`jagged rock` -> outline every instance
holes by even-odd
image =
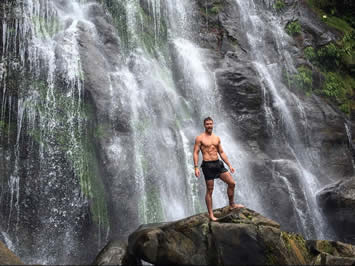
[[[337,234],[340,240],[350,243],[355,244],[355,180],[355,176],[345,181],[339,181],[332,184],[324,188],[317,196],[318,201],[323,210],[323,211],[328,218],[333,227]]]
[[[23,265],[24,263],[10,250],[0,241],[0,265]]]
[[[355,246],[333,241],[306,240],[300,235],[281,231],[278,223],[265,217],[254,211],[247,208],[229,211],[228,206],[214,211],[218,221],[210,223],[207,213],[198,214],[175,222],[143,225],[129,236],[128,250],[131,255],[148,262],[157,265],[234,265],[281,264],[288,265],[295,264],[302,265],[318,263],[326,264],[339,263],[346,265],[351,265],[355,259]]]

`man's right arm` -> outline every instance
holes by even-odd
[[[197,177],[199,177],[200,173],[198,166],[199,154],[200,147],[201,143],[201,141],[199,137],[200,136],[196,137],[195,142],[193,154],[194,165],[195,175]]]

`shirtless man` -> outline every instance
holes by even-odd
[[[201,149],[203,161],[201,166],[204,174],[207,189],[205,199],[210,219],[213,221],[217,220],[213,213],[212,204],[212,196],[214,185],[214,178],[221,178],[228,186],[227,192],[229,200],[230,209],[239,208],[243,208],[243,205],[234,203],[234,190],[236,182],[233,179],[231,175],[224,166],[223,162],[219,160],[218,153],[221,158],[228,166],[231,172],[234,173],[235,169],[231,165],[227,158],[227,157],[222,148],[220,138],[212,133],[213,127],[213,121],[211,117],[206,117],[204,121],[205,132],[196,137],[194,148],[193,156],[195,172],[195,176],[198,178],[200,176],[200,172],[198,164],[199,156],[199,150]]]

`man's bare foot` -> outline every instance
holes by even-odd
[[[231,205],[230,203],[229,209],[232,210],[238,208],[238,209],[241,208],[245,208],[245,206],[241,204],[232,203]]]
[[[214,216],[209,216],[210,221],[217,221],[217,218]]]

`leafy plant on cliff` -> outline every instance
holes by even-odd
[[[291,86],[296,88],[301,89],[307,92],[308,93],[312,91],[312,85],[313,81],[312,74],[312,70],[304,66],[302,66],[297,68],[298,72],[298,73],[291,76]]]
[[[284,0],[276,0],[273,6],[274,9],[279,12],[280,11],[285,7],[285,3]]]
[[[325,74],[326,79],[323,85],[322,92],[326,97],[334,98],[337,103],[342,111],[350,115],[352,104],[351,98],[354,93],[355,84],[355,80],[349,76],[335,72],[327,72],[322,74]]]
[[[321,20],[329,26],[337,30],[342,37],[339,39],[319,48],[308,47],[304,49],[304,56],[322,73],[324,80],[319,91],[321,95],[328,98],[336,104],[337,104],[340,110],[349,115],[355,108],[355,102],[353,99],[355,88],[354,68],[355,62],[355,18],[352,11],[354,8],[354,1],[317,0],[306,0],[309,5],[319,16]]]
[[[311,46],[309,46],[304,49],[304,54],[306,58],[307,59],[311,62],[313,62],[317,57],[317,55],[313,47]]]
[[[222,7],[221,3],[218,3],[214,5],[210,10],[211,13],[216,14],[217,14],[221,11]]]
[[[292,36],[294,36],[300,33],[301,33],[302,29],[300,23],[297,21],[293,21],[288,23],[285,29],[288,34]]]
[[[329,43],[329,44],[321,48],[317,51],[318,63],[330,69],[334,69],[338,67],[340,63],[341,53],[342,55],[341,49],[340,49],[333,43]]]
[[[326,74],[326,80],[323,87],[323,93],[328,96],[338,98],[340,94],[340,93],[344,86],[342,81],[335,73],[331,72],[330,72]]]

